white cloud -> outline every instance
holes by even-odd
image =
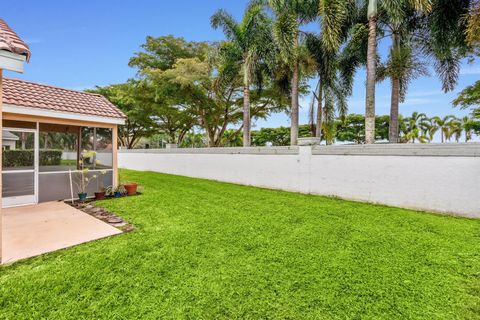
[[[468,65],[461,69],[460,74],[463,75],[480,75],[480,67],[478,66],[469,67]]]
[[[23,39],[25,43],[29,45],[34,44],[38,44],[43,42],[43,40],[39,38],[26,38],[28,39]]]
[[[78,86],[68,87],[68,89],[78,91],[83,91],[87,89],[91,89],[95,88],[95,85],[80,85]]]

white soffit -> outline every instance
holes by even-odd
[[[72,120],[84,121],[110,124],[125,125],[125,119],[109,117],[105,117],[99,116],[68,112],[57,111],[27,107],[19,106],[8,104],[3,104],[3,112],[28,115],[33,116],[47,117]]]
[[[21,73],[23,73],[24,69],[24,64],[26,60],[26,58],[24,55],[20,55],[12,53],[8,51],[2,50],[0,50],[0,69],[2,69],[16,72]]]

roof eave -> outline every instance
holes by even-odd
[[[96,123],[113,124],[118,125],[124,125],[126,120],[125,118],[121,118],[101,116],[83,114],[79,113],[59,111],[21,106],[3,103],[3,112],[33,116],[54,118],[70,120],[75,120],[91,122]]]
[[[24,55],[17,54],[4,50],[0,50],[0,69],[2,69],[16,72],[21,73],[23,73],[24,69],[24,64],[28,58]]]

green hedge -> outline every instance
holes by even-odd
[[[40,150],[39,155],[39,160],[40,166],[46,166],[59,165],[61,164],[62,156],[62,150]]]
[[[5,167],[21,167],[32,166],[34,159],[34,152],[31,148],[26,150],[4,150],[2,158],[4,168]],[[62,150],[41,150],[39,153],[39,162],[41,166],[61,165],[62,155]]]

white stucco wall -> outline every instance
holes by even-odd
[[[106,151],[101,150],[103,151],[98,151],[96,154],[96,159],[100,161],[101,164],[104,164],[110,166],[112,165],[112,161],[113,157],[111,150],[110,151],[106,150]],[[77,154],[76,152],[72,152],[64,151],[62,154],[62,159],[67,160],[76,160],[77,158]]]
[[[444,146],[431,145],[427,147],[388,145],[390,146],[357,146],[323,147],[273,148],[190,149],[166,150],[120,150],[118,155],[119,167],[138,170],[153,171],[222,181],[298,192],[325,195],[415,209],[427,210],[480,218],[480,145]]]

